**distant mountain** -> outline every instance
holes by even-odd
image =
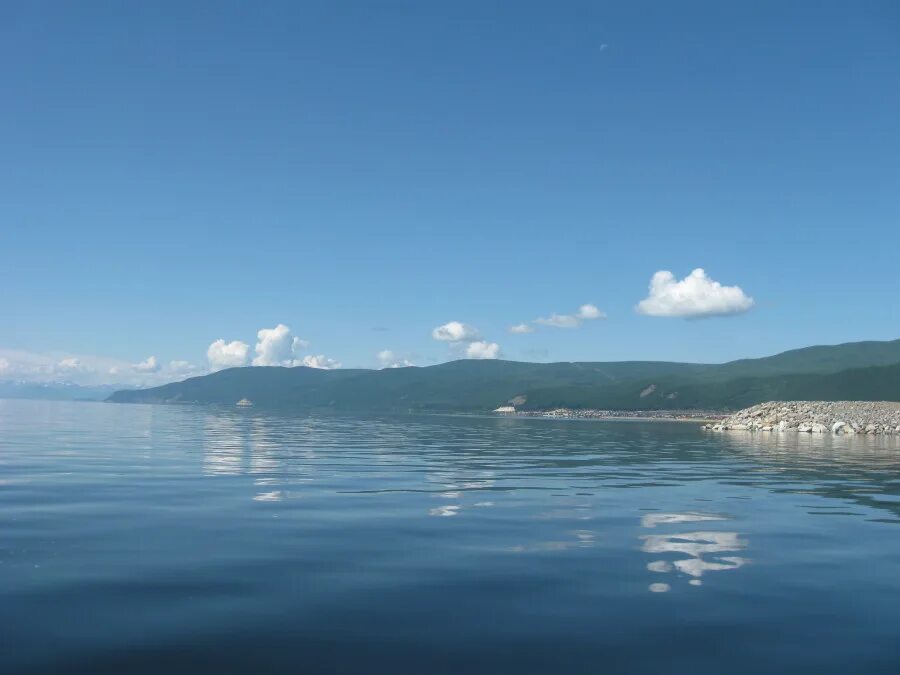
[[[42,382],[42,383],[6,380],[0,382],[0,398],[33,399],[66,400],[86,400],[101,401],[106,399],[121,387],[121,385],[108,385],[86,386],[63,382]]]
[[[689,408],[734,409],[771,399],[900,400],[900,340],[888,342],[863,342],[805,348],[759,359],[749,359],[720,364],[694,364],[663,362],[613,362],[537,363],[461,360],[428,367],[414,367],[379,370],[327,370],[268,367],[235,368],[150,389],[117,391],[108,399],[115,402],[234,404],[245,397],[257,406],[274,408],[385,411],[485,411],[510,402],[520,409],[543,409],[556,407],[647,410]]]

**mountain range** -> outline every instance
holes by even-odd
[[[68,400],[84,400],[101,401],[106,399],[115,392],[121,389],[123,385],[83,385],[62,381],[40,382],[32,382],[16,380],[0,380],[0,398],[21,399]]]
[[[232,405],[243,398],[265,408],[359,411],[487,411],[509,403],[522,410],[549,409],[561,407],[618,410],[650,410],[683,409],[733,410],[769,400],[900,400],[900,340],[880,342],[861,342],[803,348],[763,358],[739,360],[721,364],[703,364],[649,361],[534,363],[494,360],[458,360],[432,366],[375,370],[355,369],[324,370],[301,367],[238,367],[153,388],[117,391],[107,399],[114,402],[147,403],[217,404]]]

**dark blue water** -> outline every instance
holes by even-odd
[[[4,672],[160,673],[236,672],[353,673],[899,673],[900,663],[900,439],[709,434],[690,424],[421,416],[376,418],[271,416],[255,411],[108,404],[0,401],[0,670]]]

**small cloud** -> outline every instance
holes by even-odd
[[[85,357],[87,361],[81,358],[73,357],[64,357],[54,364],[49,364],[38,367],[31,372],[38,373],[42,372],[51,375],[58,376],[71,377],[91,375],[98,372],[96,361],[93,357]]]
[[[207,357],[211,371],[217,371],[226,368],[243,366],[247,365],[249,354],[249,345],[240,341],[234,341],[227,343],[222,339],[218,339],[208,346]]]
[[[200,369],[195,365],[187,361],[181,360],[171,360],[168,365],[168,370],[172,375],[183,376],[199,374]]]
[[[293,365],[305,366],[306,367],[318,369],[338,369],[343,366],[340,362],[322,355],[306,355],[302,359],[293,361]]]
[[[500,351],[499,344],[482,340],[477,328],[455,321],[451,321],[434,329],[431,336],[436,340],[449,342],[451,354],[458,354],[462,352],[466,358],[475,359],[495,359],[499,357]]]
[[[573,314],[560,314],[554,313],[549,316],[536,319],[534,323],[551,327],[572,329],[577,328],[581,325],[583,321],[602,319],[606,319],[606,314],[601,311],[594,305],[589,303],[581,305],[578,311]]]
[[[547,326],[561,328],[577,328],[581,322],[575,315],[562,315],[554,313],[547,317],[542,317],[535,320],[535,323]]]
[[[381,351],[376,355],[380,368],[391,368],[410,367],[415,365],[412,362],[404,358],[399,358],[393,351],[385,349]]]
[[[174,360],[170,361],[169,368],[172,372],[180,373],[190,371],[196,367],[186,361],[180,360]]]
[[[466,357],[472,359],[497,359],[500,354],[500,346],[496,343],[484,341],[476,341],[470,343],[467,347],[465,353]]]
[[[479,332],[473,327],[457,321],[451,321],[443,325],[435,328],[432,331],[432,338],[439,341],[454,342],[471,342],[479,339]]]
[[[78,372],[85,370],[85,367],[78,358],[71,357],[60,360],[57,364],[57,369],[65,373]]]
[[[509,328],[509,332],[515,334],[524,334],[533,333],[535,329],[527,323],[520,323]]]
[[[160,371],[160,366],[155,356],[150,356],[146,359],[136,364],[133,364],[132,368],[137,372],[144,373],[154,373]]]
[[[578,310],[577,317],[582,320],[593,320],[606,318],[606,315],[598,309],[595,305],[589,304],[584,304]]]
[[[659,271],[654,274],[650,282],[649,295],[636,306],[636,312],[650,316],[669,317],[698,318],[739,314],[747,311],[753,307],[755,300],[745,294],[739,286],[724,286],[708,277],[703,268],[697,268],[679,282],[670,271]]]

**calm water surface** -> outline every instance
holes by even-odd
[[[425,416],[353,418],[266,415],[260,412],[179,407],[0,400],[0,672],[117,673],[200,672],[391,673],[900,673],[900,438],[834,438],[703,433],[695,424],[566,421]]]

